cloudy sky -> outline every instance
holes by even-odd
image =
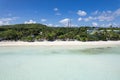
[[[107,26],[112,25],[116,26],[120,25],[120,0],[0,0],[0,25],[17,24],[26,23],[24,24],[36,23],[40,23],[45,24],[51,26],[67,26],[68,21],[71,21],[71,25],[74,26],[80,26],[84,25],[93,26]]]

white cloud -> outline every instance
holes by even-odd
[[[61,25],[54,25],[54,27],[59,27]]]
[[[87,18],[82,19],[87,22],[87,21],[91,21],[89,20],[91,19]]]
[[[69,23],[71,19],[67,18],[60,20],[59,22],[65,26],[68,26],[68,22]]]
[[[96,11],[92,13],[92,15],[96,15],[100,13],[99,12],[97,9]]]
[[[110,23],[105,26],[107,27],[111,27],[109,26],[117,27],[120,25],[116,23]]]
[[[73,19],[67,18],[60,20],[59,22],[66,27],[68,26],[73,27],[77,27],[79,26],[75,24],[71,24],[71,20]]]
[[[98,25],[98,23],[94,22],[92,22],[92,25],[95,27],[99,26]]]
[[[120,8],[115,11],[113,13],[114,16],[120,16]]]
[[[9,25],[11,21],[13,21],[17,19],[19,17],[13,17],[11,18],[1,18],[0,21],[0,25]]]
[[[59,16],[62,15],[59,11],[59,9],[57,8],[52,9],[55,11],[55,15]]]
[[[113,23],[112,27],[113,26],[117,27],[120,26],[116,23]]]
[[[61,25],[56,25],[49,23],[51,24],[44,24],[50,27],[59,27]]]
[[[55,25],[51,24],[47,24],[47,26],[51,26],[50,27]]]
[[[85,21],[95,20],[97,18],[89,16],[88,18],[84,18],[84,22]]]
[[[114,20],[115,17],[113,16],[107,16],[101,15],[96,18],[100,21],[110,21]]]
[[[12,16],[11,12],[10,14],[9,12],[8,16]]]
[[[8,25],[9,23],[9,21],[6,21],[0,20],[0,25]]]
[[[107,13],[112,13],[112,11],[108,10]]]
[[[55,15],[59,16],[63,14],[60,13],[58,11]]]
[[[52,9],[55,11],[56,11],[60,10],[57,8]]]
[[[78,21],[82,21],[82,20],[81,16],[79,19],[78,17]]]
[[[41,22],[46,22],[48,20],[46,19],[41,19]]]
[[[101,12],[97,10],[94,12],[93,12],[91,16],[85,18],[85,17],[81,19],[82,18],[78,18],[78,21],[81,21],[82,20],[86,22],[89,21],[93,21],[91,20],[96,21],[105,21],[109,22],[114,20],[119,17],[120,17],[120,8],[114,11],[106,10],[108,11],[103,11]],[[79,16],[82,11],[77,12],[79,13]]]
[[[78,21],[82,21],[82,20],[86,22],[88,21],[95,20],[96,20],[96,18],[91,16],[90,16],[86,18],[80,18],[82,17],[78,18]]]
[[[8,25],[9,23],[8,22],[0,21],[0,25]]]
[[[86,16],[88,14],[84,11],[80,10],[78,10],[77,14],[80,16]]]
[[[100,12],[101,11],[96,10],[96,11],[91,14],[94,15],[103,15],[107,13],[108,14],[109,12],[109,14],[113,12],[109,10]]]
[[[93,15],[94,16],[85,17],[87,18],[82,18],[82,20],[87,21],[95,20],[102,21],[109,21],[107,22],[115,20],[117,17],[120,17],[120,9],[118,9],[114,11],[106,10],[108,11],[101,11],[103,12],[98,11],[98,10],[92,13]]]
[[[30,20],[28,21],[23,22],[26,24],[35,24],[36,22],[37,21]]]
[[[112,24],[113,27],[117,27],[120,26],[118,23],[107,23],[105,24],[101,24],[102,27],[110,27]]]
[[[105,24],[101,24],[100,26],[102,27],[106,27]]]
[[[78,27],[78,25],[77,24],[73,24],[70,26],[74,27]]]
[[[113,24],[111,23],[105,25],[107,26],[105,27],[109,27]]]
[[[114,12],[110,11],[102,11],[104,12],[99,12],[98,16],[96,16],[96,19],[100,21],[111,21],[115,19],[115,16],[113,16]]]
[[[104,21],[112,21],[116,19],[118,17],[120,17],[120,8],[114,11],[109,11],[111,10],[105,11],[101,11],[103,12],[97,11],[94,12],[95,16],[96,14],[95,18],[94,16],[95,20]]]

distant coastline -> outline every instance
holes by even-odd
[[[63,41],[81,41],[85,42],[90,41],[116,41],[120,40],[120,28],[118,27],[113,27],[111,26],[107,28],[103,27],[96,27],[88,26],[72,27],[50,27],[46,25],[40,24],[19,24],[15,25],[12,25],[0,26],[0,41],[21,41],[30,42],[34,42],[39,41],[37,42],[46,41],[44,40],[49,41],[54,41],[58,40]]]

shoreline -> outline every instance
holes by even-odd
[[[102,47],[107,46],[120,46],[120,41],[90,41],[86,42],[76,41],[56,41],[50,42],[50,41],[36,42],[30,42],[16,41],[17,42],[13,41],[2,41],[4,42],[0,42],[0,47],[5,46],[104,46]]]

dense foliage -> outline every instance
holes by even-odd
[[[111,40],[120,40],[120,28],[111,28],[113,27],[107,28],[103,28],[87,27],[47,27],[46,25],[38,24],[17,24],[19,25],[14,25],[0,26],[0,41],[8,40],[13,41],[19,41],[17,40],[24,41],[38,41],[49,40],[47,41],[61,40],[65,41],[67,40],[71,41],[75,40],[82,41],[95,41],[104,40],[102,41]]]

